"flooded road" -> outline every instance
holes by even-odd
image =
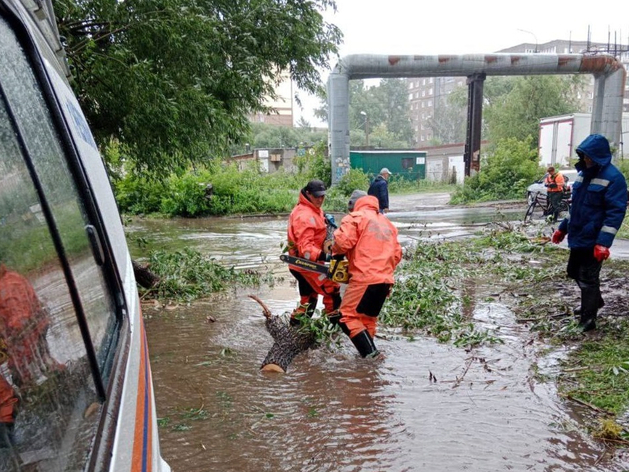
[[[505,343],[468,351],[421,336],[412,341],[381,330],[377,345],[387,358],[378,362],[362,360],[346,338],[340,348],[320,348],[298,356],[285,374],[263,374],[258,369],[273,341],[265,328],[260,306],[246,295],[257,294],[276,315],[293,309],[299,296],[285,264],[277,261],[287,222],[280,218],[137,221],[127,227],[131,239],[143,237],[152,249],[188,246],[239,268],[254,268],[282,277],[273,287],[243,290],[236,288],[188,306],[144,305],[160,428],[162,455],[175,471],[479,471],[629,471],[629,460],[613,457],[578,428],[578,414],[558,398],[552,383],[538,383],[533,373],[553,375],[562,352],[555,352],[540,358],[530,334],[504,305],[477,300],[473,315],[475,322],[493,330]],[[416,202],[389,215],[398,228],[405,246],[425,239],[457,237],[475,232],[488,216],[464,210],[455,213]],[[443,211],[444,217],[426,217],[432,211]],[[523,210],[515,209],[510,216],[517,219]],[[142,252],[130,242],[135,257]]]

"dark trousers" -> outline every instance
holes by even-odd
[[[570,252],[567,269],[567,275],[576,281],[581,291],[581,325],[591,320],[595,320],[598,312],[598,309],[604,305],[600,290],[600,271],[603,263],[598,261],[594,257],[593,248],[572,248]]]
[[[547,192],[547,196],[549,203],[549,213],[554,218],[552,219],[557,220],[559,216],[559,209],[563,196],[563,192],[559,191],[560,192]]]

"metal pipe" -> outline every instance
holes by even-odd
[[[598,83],[595,89],[591,131],[605,135],[614,147],[619,143],[624,88],[625,70],[622,64],[611,55],[557,54],[525,54],[493,53],[491,54],[459,55],[373,55],[363,54],[344,56],[338,63],[328,78],[329,142],[332,165],[332,185],[336,184],[349,169],[349,80],[358,79],[401,77],[443,77],[470,76],[476,74],[491,76],[584,74],[593,74]]]

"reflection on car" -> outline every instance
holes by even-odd
[[[529,205],[534,200],[539,193],[546,194],[547,190],[544,184],[544,180],[548,174],[546,174],[538,180],[537,180],[532,184],[528,186],[527,191],[527,200]],[[574,169],[560,169],[557,171],[563,175],[565,179],[565,183],[570,191],[571,190],[572,184],[575,180],[578,174],[578,171]]]

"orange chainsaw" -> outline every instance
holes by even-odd
[[[348,266],[348,261],[333,259],[327,264],[316,262],[306,259],[285,254],[280,255],[280,260],[303,269],[324,274],[330,279],[338,283],[347,283],[349,279]]]

